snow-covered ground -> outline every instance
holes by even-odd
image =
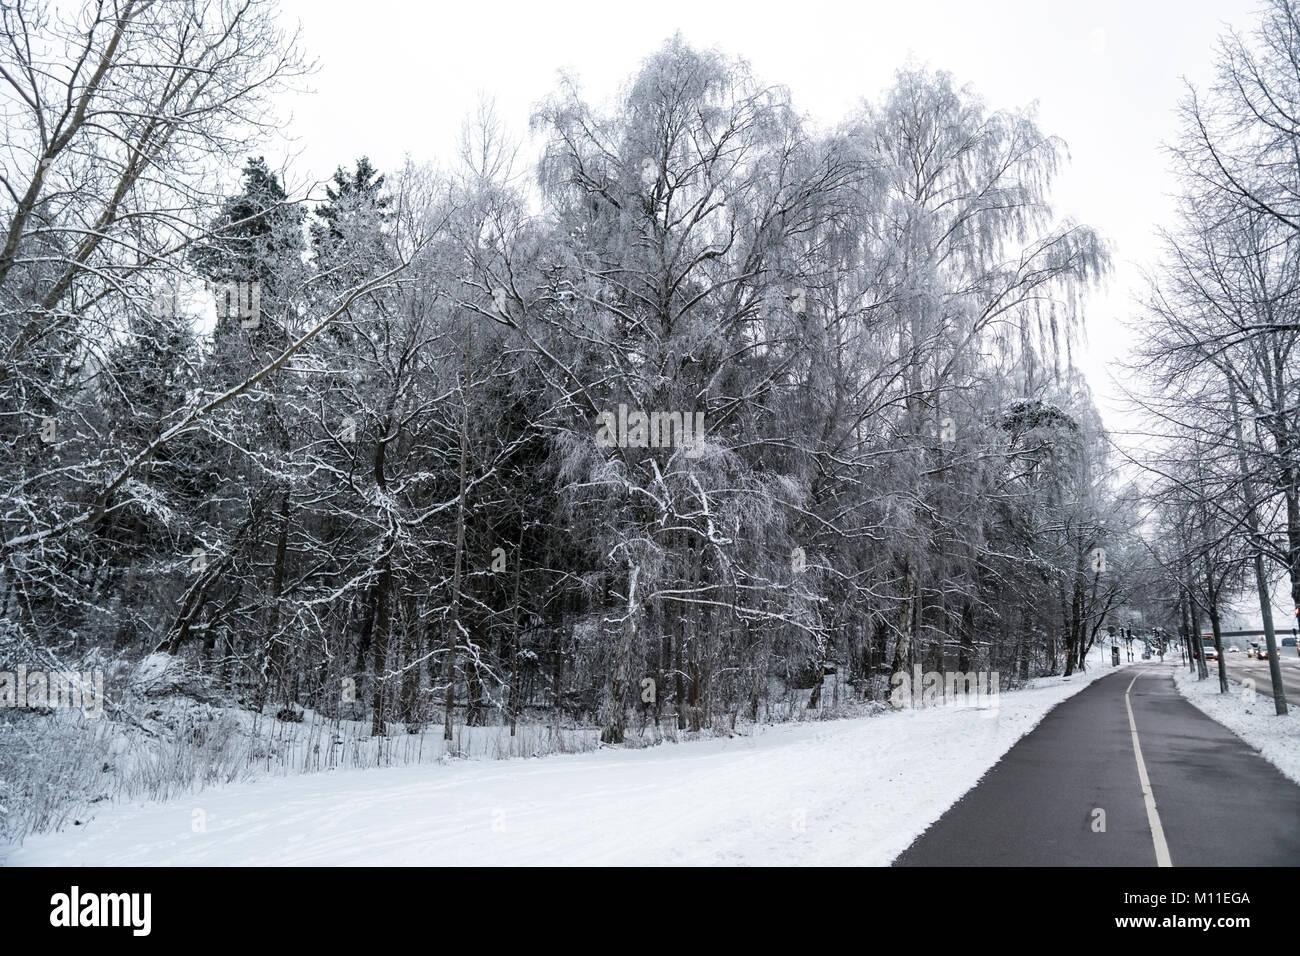
[[[1209,679],[1199,681],[1184,665],[1175,669],[1175,684],[1185,697],[1207,715],[1230,730],[1249,744],[1292,781],[1300,782],[1300,701],[1289,701],[1288,715],[1277,716],[1271,690],[1265,695],[1244,687],[1236,681],[1230,681],[1231,693],[1220,693],[1216,671],[1212,670]],[[1283,659],[1283,667],[1300,668],[1300,663]]]
[[[164,803],[106,808],[81,826],[31,837],[8,854],[9,865],[462,865],[887,864],[975,783],[1055,705],[1113,669],[1095,665],[1086,674],[1038,680],[1031,688],[1001,695],[997,707],[986,710],[943,707],[892,712],[871,718],[757,727],[751,735],[632,750],[616,748],[578,755],[488,762],[457,760],[435,765],[340,771],[235,784]]]

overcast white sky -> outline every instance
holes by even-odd
[[[1093,296],[1088,312],[1088,344],[1080,360],[1111,428],[1125,427],[1109,365],[1125,353],[1126,337],[1120,325],[1140,284],[1139,268],[1156,258],[1155,228],[1172,220],[1172,182],[1160,144],[1172,140],[1183,77],[1201,86],[1209,77],[1216,38],[1228,27],[1249,30],[1255,18],[1256,0],[1090,0],[893,0],[769,2],[513,2],[425,3],[373,0],[361,5],[333,0],[283,0],[285,24],[300,23],[304,48],[321,68],[308,82],[312,91],[285,102],[293,144],[292,181],[322,180],[365,153],[384,172],[399,167],[407,155],[418,162],[450,163],[462,121],[486,95],[508,128],[522,138],[533,105],[554,87],[560,69],[576,74],[592,100],[607,101],[648,55],[678,30],[691,43],[747,58],[762,81],[788,85],[798,108],[818,124],[833,125],[864,97],[877,97],[909,57],[969,84],[994,108],[1038,105],[1041,127],[1067,141],[1071,157],[1054,190],[1057,213],[1095,226],[1113,245],[1116,271],[1105,293]]]

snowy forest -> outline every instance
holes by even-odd
[[[1251,34],[1226,33],[1213,57],[1218,81],[1174,103],[1184,130],[1167,157],[1182,185],[1179,221],[1164,225],[1167,250],[1128,317],[1142,341],[1128,380],[1140,441],[1111,434],[1079,366],[1091,295],[1112,272],[1106,236],[1054,212],[1051,192],[1068,150],[1024,103],[990,103],[939,67],[907,63],[831,127],[811,123],[779,77],[758,76],[740,55],[670,37],[628,75],[616,102],[592,102],[568,75],[539,97],[530,128],[506,128],[488,103],[466,120],[457,153],[377,169],[362,142],[324,185],[300,191],[292,164],[269,160],[261,138],[282,124],[277,97],[312,72],[310,53],[263,0],[115,0],[72,9],[19,2],[2,7],[0,178],[0,670],[104,671],[104,719],[89,723],[41,706],[0,710],[0,828],[10,835],[65,825],[86,801],[235,779],[254,766],[309,769],[462,756],[488,734],[498,756],[663,743],[769,721],[819,719],[883,707],[894,673],[995,671],[1005,691],[1036,677],[1075,673],[1117,620],[1199,636],[1248,600],[1282,636],[1296,621],[1272,619],[1271,590],[1282,580],[1300,609],[1300,3],[1271,0]]]

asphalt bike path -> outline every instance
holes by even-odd
[[[1037,727],[1013,746],[984,778],[897,858],[894,865],[947,866],[1291,866],[1300,865],[1300,790],[1242,740],[1204,714],[1176,691],[1169,666],[1136,666],[1106,676],[1051,710]]]

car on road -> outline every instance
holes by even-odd
[[[1258,655],[1259,646],[1258,642],[1250,642],[1247,653],[1248,658],[1256,658]]]
[[[1213,661],[1217,661],[1218,657],[1218,652],[1216,648],[1212,645],[1205,645],[1204,649],[1205,653],[1205,658],[1207,662]]]
[[[1261,643],[1257,645],[1255,657],[1260,660],[1267,660],[1269,656],[1268,648],[1266,643],[1261,642]]]
[[[1235,645],[1228,647],[1228,653],[1238,653],[1240,649]]]
[[[1280,647],[1280,651],[1288,648],[1295,649],[1300,656],[1300,647],[1297,646],[1297,637],[1285,637],[1281,639]]]

